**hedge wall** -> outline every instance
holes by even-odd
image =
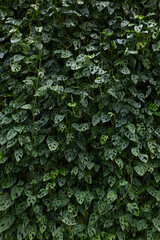
[[[0,0],[0,144],[1,148],[0,169],[0,240],[46,240],[83,240],[87,239],[98,240],[160,240],[160,235],[160,129],[160,33],[160,0],[117,0],[108,1],[86,0],[4,0]]]

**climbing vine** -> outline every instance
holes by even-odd
[[[0,240],[32,240],[37,239],[72,240],[154,240],[160,240],[160,192],[159,188],[160,178],[160,126],[159,122],[160,112],[160,26],[160,2],[156,0],[129,1],[65,0],[26,0],[4,1],[0,0],[0,142]]]

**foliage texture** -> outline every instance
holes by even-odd
[[[107,1],[87,0],[28,0],[6,1],[1,0],[0,7],[0,142],[1,149],[0,166],[0,240],[30,240],[35,239],[72,240],[83,240],[87,239],[98,240],[160,240],[160,234],[160,128],[159,119],[160,96],[160,2],[156,0],[118,0]]]

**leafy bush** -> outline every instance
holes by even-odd
[[[9,1],[1,1],[0,10],[0,71],[1,75],[0,84],[0,125],[1,129],[0,138],[1,151],[0,172],[0,240],[44,239],[65,240],[69,239],[80,240],[88,239],[97,240],[154,240],[160,240],[160,192],[159,188],[160,176],[160,126],[159,122],[160,92],[160,41],[159,32],[160,20],[159,16],[160,2],[155,0],[130,1],[64,0],[25,0]]]

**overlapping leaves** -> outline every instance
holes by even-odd
[[[160,238],[160,228],[159,209],[160,193],[159,188],[160,176],[159,172],[160,144],[159,109],[160,105],[159,62],[160,64],[159,15],[160,6],[157,0],[147,1],[112,1],[78,0],[40,1],[14,0],[1,3],[0,8],[0,89],[0,199],[0,239],[6,240],[11,239],[52,239],[61,240],[65,239],[122,240],[127,239],[148,240]]]

